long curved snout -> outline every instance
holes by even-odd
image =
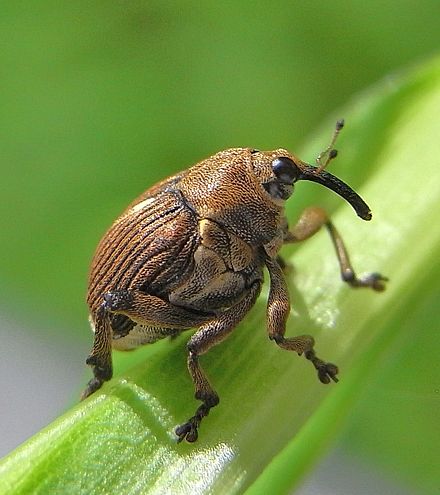
[[[302,164],[300,173],[296,181],[306,180],[318,183],[330,189],[339,195],[351,205],[359,217],[365,220],[371,220],[372,215],[369,207],[359,195],[345,183],[333,175],[323,170],[317,173],[317,168],[306,164]]]

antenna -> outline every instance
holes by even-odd
[[[334,147],[337,138],[344,125],[344,119],[339,119],[336,123],[335,129],[330,143],[327,148],[318,155],[316,162],[318,167],[315,171],[316,174],[319,174],[326,168],[330,161],[337,157],[337,151]]]

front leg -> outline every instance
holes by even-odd
[[[290,303],[288,290],[282,270],[277,261],[267,256],[265,261],[270,277],[270,289],[267,310],[267,321],[269,338],[275,341],[277,345],[283,349],[296,352],[300,355],[304,354],[306,358],[311,361],[318,373],[318,378],[322,383],[327,384],[332,380],[336,382],[338,381],[337,377],[338,369],[336,365],[325,362],[316,356],[314,348],[314,340],[312,336],[304,335],[291,338],[285,338],[286,323],[290,310]]]
[[[287,232],[284,239],[284,243],[294,243],[303,241],[311,237],[319,231],[323,225],[326,227],[334,246],[338,261],[342,280],[352,287],[357,288],[367,287],[377,291],[383,291],[385,288],[385,283],[389,279],[376,272],[367,274],[363,277],[358,277],[350,261],[349,255],[341,236],[329,218],[325,210],[319,207],[309,207],[303,211],[297,223],[292,230]]]

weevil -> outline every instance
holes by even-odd
[[[321,359],[315,353],[313,336],[285,337],[286,322],[290,309],[289,294],[278,252],[283,244],[304,241],[325,225],[333,242],[339,263],[342,280],[352,287],[366,287],[378,291],[384,290],[386,278],[375,272],[362,278],[356,275],[341,237],[324,210],[317,207],[306,208],[294,227],[290,229],[284,211],[285,203],[293,193],[295,183],[302,181],[311,181],[327,187],[345,199],[362,219],[371,220],[370,208],[349,186],[324,169],[337,154],[333,146],[344,121],[338,121],[330,145],[317,157],[317,166],[310,165],[285,149],[262,151],[250,148],[234,148],[221,151],[182,172],[154,185],[134,201],[113,224],[98,245],[90,270],[87,300],[94,337],[93,347],[86,363],[92,367],[93,375],[81,397],[86,398],[112,377],[112,349],[129,350],[192,329],[197,329],[187,341],[187,366],[195,388],[195,398],[201,402],[194,415],[175,429],[178,441],[195,442],[201,421],[220,400],[199,363],[199,357],[228,336],[254,305],[262,287],[264,266],[269,273],[270,285],[267,307],[267,329],[269,338],[281,348],[302,355],[313,364],[320,381],[325,384],[337,381],[338,367]]]

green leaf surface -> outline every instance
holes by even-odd
[[[319,383],[309,362],[281,350],[265,338],[265,291],[250,314],[229,339],[202,358],[202,363],[220,395],[221,403],[202,424],[198,443],[176,445],[173,428],[192,415],[197,404],[185,365],[186,334],[173,343],[162,342],[114,360],[116,370],[133,365],[88,400],[79,404],[4,459],[0,465],[0,493],[42,493],[102,494],[117,493],[240,493],[249,488],[250,493],[287,493],[295,485],[339,427],[379,359],[385,355],[390,342],[399,334],[402,320],[409,308],[419,308],[436,287],[440,234],[438,227],[440,183],[438,161],[440,154],[440,63],[438,59],[408,75],[391,79],[356,100],[343,112],[348,124],[338,146],[342,155],[331,171],[356,187],[373,210],[373,222],[361,222],[349,207],[322,189],[319,196],[330,210],[339,207],[333,217],[348,246],[354,266],[361,271],[378,271],[390,277],[389,287],[382,295],[366,290],[351,290],[340,281],[335,256],[324,231],[291,252],[294,267],[289,274],[293,308],[289,323],[288,335],[310,333],[316,338],[318,354],[341,366],[341,382],[325,387]],[[302,155],[307,159],[319,150],[331,127],[329,123]],[[300,184],[289,206],[302,206]]]

